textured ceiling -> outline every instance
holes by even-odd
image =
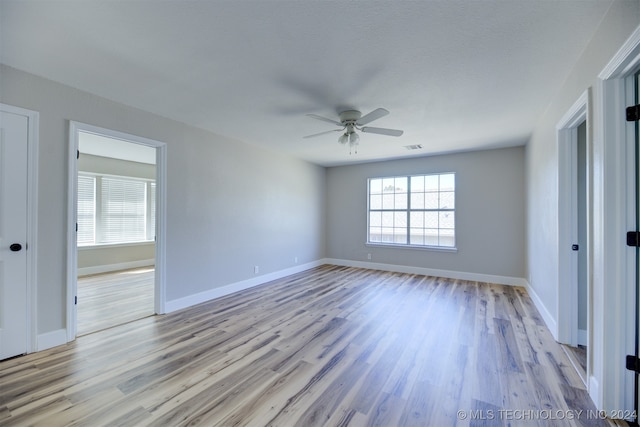
[[[218,1],[62,1],[0,0],[0,62],[119,102],[200,127],[231,138],[285,152],[324,166],[391,158],[524,144],[536,123],[567,76],[611,4],[610,0],[524,1],[314,1],[304,0]],[[308,112],[335,118],[343,109],[356,108],[365,113],[382,106],[392,113],[369,125],[402,129],[406,133],[398,138],[362,133],[358,154],[349,155],[349,148],[337,144],[337,133],[306,140],[302,136],[332,129],[332,125],[305,116]],[[423,150],[407,151],[403,146],[421,143]]]

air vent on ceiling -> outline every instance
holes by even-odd
[[[414,144],[416,145],[408,145],[403,147],[407,149],[408,150],[415,150],[422,149],[423,147],[423,146],[419,144]]]

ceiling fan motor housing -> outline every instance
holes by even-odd
[[[344,125],[351,124],[355,124],[356,121],[362,117],[361,112],[356,110],[348,110],[341,112],[339,115],[341,123],[346,124]]]

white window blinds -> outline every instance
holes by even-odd
[[[77,217],[78,224],[77,239],[78,246],[91,245],[95,244],[95,210],[96,202],[95,185],[96,179],[92,176],[78,176],[78,194]]]
[[[146,183],[142,181],[127,180],[107,177],[101,177],[101,200],[99,238],[100,243],[121,243],[147,240],[146,233]]]
[[[77,238],[78,246],[84,246],[155,241],[155,214],[156,185],[154,181],[123,177],[106,176],[89,174],[78,174],[78,227]]]

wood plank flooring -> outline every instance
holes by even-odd
[[[77,335],[83,335],[146,317],[154,314],[154,268],[142,268],[81,277],[78,278],[78,288]]]
[[[335,266],[323,266],[190,308],[162,316],[154,316],[78,338],[75,342],[49,350],[0,362],[0,426],[86,426],[351,426],[612,425],[598,418],[581,381],[561,347],[553,339],[523,288]]]

